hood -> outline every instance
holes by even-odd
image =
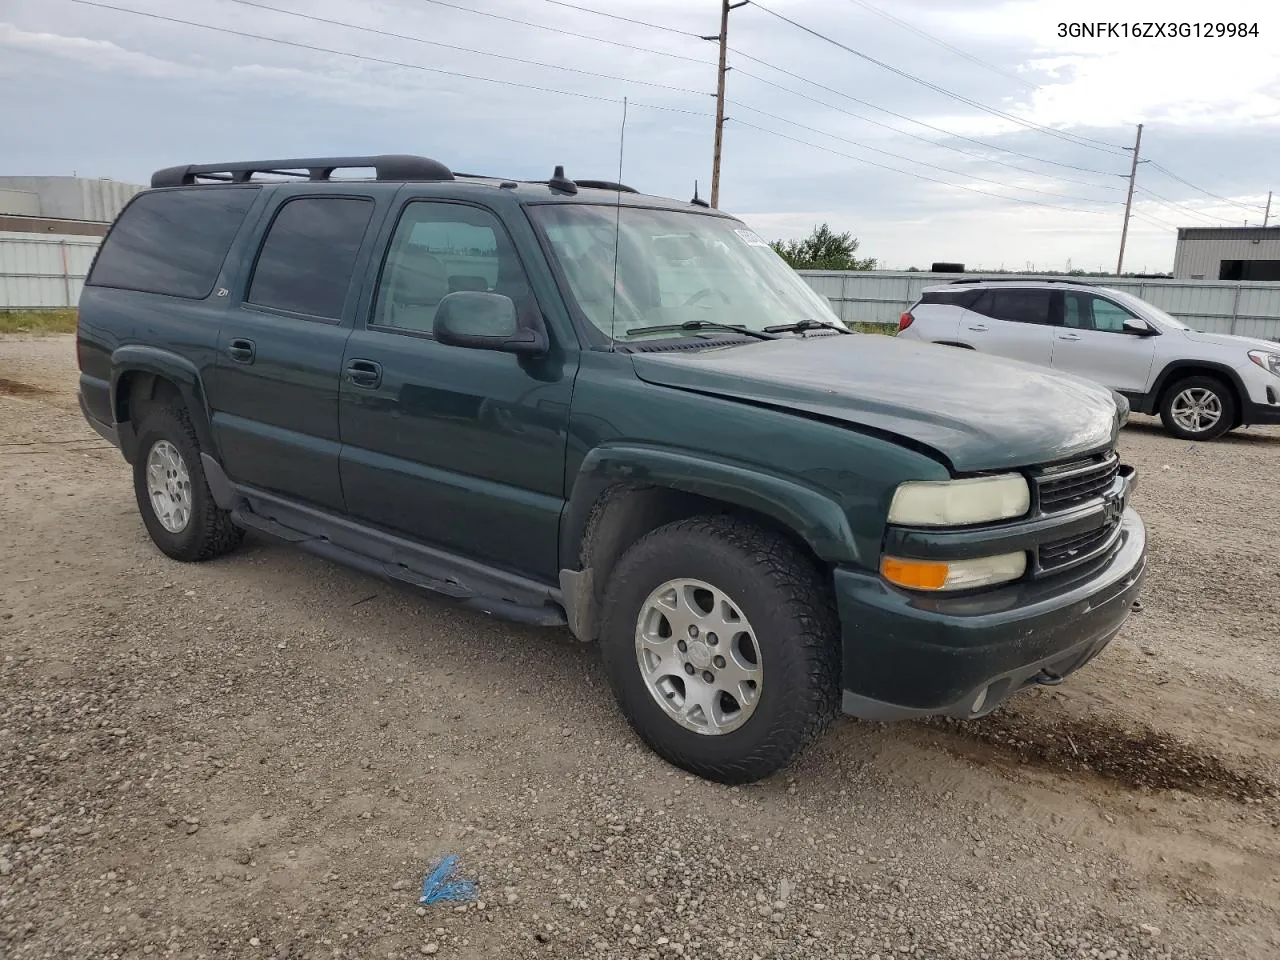
[[[1196,331],[1183,331],[1184,335],[1193,342],[1202,344],[1226,347],[1235,347],[1241,350],[1242,355],[1250,350],[1262,349],[1273,353],[1280,354],[1280,342],[1263,339],[1216,333],[1204,333]]]
[[[1110,390],[1077,378],[1059,376],[1044,368],[960,349],[876,335],[837,336],[782,339],[699,351],[633,354],[634,367],[640,379],[655,384],[797,411],[908,439],[933,450],[959,473],[1047,463],[1094,453],[1113,445],[1118,429],[1117,409]]]

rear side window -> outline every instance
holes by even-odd
[[[972,308],[976,312],[997,319],[1014,322],[1034,324],[1050,324],[1050,312],[1053,292],[1048,290],[1032,290],[991,290],[984,292]]]
[[[922,294],[919,302],[923,304],[932,304],[968,307],[977,299],[981,291],[970,290],[938,291],[926,292]]]
[[[262,245],[246,300],[254,305],[325,319],[340,319],[362,241],[374,208],[372,200],[359,198],[310,197],[287,201],[277,213]]]
[[[176,190],[141,194],[127,206],[110,232],[94,264],[87,284],[201,300],[210,294],[231,245],[257,195],[259,188],[207,186],[186,190]]]

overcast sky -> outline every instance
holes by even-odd
[[[821,220],[861,238],[862,253],[893,269],[945,260],[986,267],[1114,269],[1135,124],[1144,123],[1142,155],[1126,269],[1170,270],[1177,226],[1261,224],[1267,191],[1280,186],[1280,4],[1270,0],[1123,0],[762,0],[732,13],[721,204],[770,238],[801,236]],[[696,37],[718,32],[719,0],[574,0],[574,5],[667,26],[662,30],[592,14],[552,0],[106,0],[0,0],[0,174],[99,176],[144,183],[155,168],[181,163],[296,156],[401,152],[426,154],[460,171],[544,179],[561,163],[570,176],[616,179],[623,97],[629,98],[622,180],[645,191],[684,198],[710,191],[716,46]],[[1120,9],[1128,22],[1192,23],[1209,16],[1258,26],[1258,37],[1211,39],[1058,38],[1059,23],[1109,21]],[[769,14],[769,10],[923,81],[905,78]],[[244,36],[120,12],[124,8],[212,25]],[[309,20],[276,11],[292,11],[367,29]]]

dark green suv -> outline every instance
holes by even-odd
[[[176,560],[203,561],[234,549],[246,528],[493,614],[598,640],[613,689],[632,727],[657,753],[689,771],[724,782],[750,782],[784,767],[842,711],[863,718],[980,717],[1029,684],[1055,684],[1096,655],[1121,629],[1145,573],[1145,527],[1126,502],[1135,474],[1115,454],[1121,414],[1109,391],[1032,366],[854,332],[750,229],[705,204],[647,197],[619,184],[568,179],[560,168],[544,183],[460,175],[425,157],[386,156],[235,163],[162,169],[113,224],[79,302],[80,401],[87,420],[132,463],[140,515],[158,548]],[[372,168],[370,179],[334,177],[351,168]]]

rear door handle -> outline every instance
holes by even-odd
[[[1058,336],[1058,339],[1066,341],[1077,341],[1081,339],[1079,335],[1073,334],[1063,334]]]
[[[382,367],[378,362],[362,359],[352,359],[347,364],[345,373],[348,381],[354,385],[369,388],[375,388],[381,383]]]
[[[976,325],[970,325],[968,328],[969,330],[979,332],[986,332],[989,328],[985,325],[980,324]]]
[[[251,340],[243,338],[234,338],[229,341],[227,348],[227,353],[233,360],[243,363],[251,363],[255,360],[256,350],[255,343]]]

